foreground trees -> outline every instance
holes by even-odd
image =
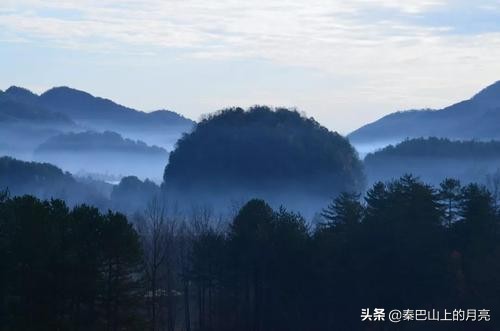
[[[251,200],[243,207],[225,231],[212,231],[193,239],[193,247],[202,247],[192,251],[193,261],[204,261],[193,264],[192,275],[206,275],[192,278],[193,283],[206,289],[210,298],[200,310],[192,313],[203,315],[198,324],[194,319],[192,325],[201,330],[383,330],[385,325],[367,325],[360,322],[359,314],[362,307],[382,307],[388,309],[433,309],[482,307],[491,310],[493,317],[500,306],[497,299],[500,292],[500,245],[498,227],[498,215],[492,195],[484,187],[474,184],[463,187],[458,182],[448,180],[438,189],[425,184],[410,175],[396,181],[375,184],[362,200],[358,194],[345,193],[336,198],[323,212],[324,221],[310,229],[301,217],[285,210],[274,211],[262,200]],[[498,326],[493,318],[492,322],[478,326],[467,323],[452,326],[457,329],[493,330]],[[406,330],[439,330],[439,325],[431,324],[405,324]]]
[[[31,197],[11,198],[0,194],[0,322],[0,330],[234,330],[245,331],[290,330],[385,330],[390,324],[363,324],[360,319],[361,308],[410,309],[491,309],[492,321],[480,324],[453,324],[453,330],[497,330],[500,287],[500,257],[499,218],[495,199],[488,190],[476,184],[464,185],[449,179],[436,189],[411,176],[405,176],[396,181],[376,184],[363,197],[353,193],[340,194],[323,212],[323,221],[313,228],[300,216],[284,209],[274,210],[263,200],[250,200],[225,224],[207,208],[182,216],[155,199],[143,215],[137,215],[135,228],[119,213],[100,214],[94,207],[82,206],[70,210],[60,201],[43,202]],[[442,330],[441,325],[430,323],[405,323],[405,330]]]
[[[130,329],[138,324],[137,312],[132,309],[141,301],[139,284],[140,274],[141,251],[137,234],[123,215],[112,213],[102,214],[92,207],[82,206],[69,210],[63,202],[58,200],[44,202],[29,196],[5,199],[0,204],[0,294],[0,330],[117,330]]]

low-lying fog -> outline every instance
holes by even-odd
[[[137,147],[131,152],[126,151],[127,145],[112,142],[109,146],[103,146],[102,141],[94,142],[88,142],[86,146],[78,146],[78,150],[69,146],[63,146],[66,148],[40,151],[40,146],[54,138],[70,132],[47,127],[0,123],[0,156],[9,156],[19,160],[26,161],[47,162],[73,174],[116,183],[124,176],[134,175],[143,180],[147,178],[159,184],[163,178],[163,172],[168,160],[168,152],[173,149],[177,140],[183,134],[179,131],[161,135],[155,132],[150,134],[131,132],[121,135],[124,141],[129,139],[147,144]],[[64,145],[66,138],[63,136],[58,143]],[[86,131],[71,131],[77,134]],[[155,146],[160,147],[164,151],[159,151]],[[106,140],[105,136],[102,140]],[[143,147],[141,151],[139,147]]]
[[[118,152],[106,152],[58,151],[50,153],[36,153],[30,152],[40,134],[50,135],[50,132],[33,131],[33,135],[23,137],[15,134],[14,130],[0,132],[0,154],[27,161],[47,162],[73,174],[79,183],[86,178],[84,182],[87,192],[76,194],[76,187],[70,192],[66,189],[58,190],[76,196],[71,200],[77,202],[82,199],[87,199],[99,195],[104,199],[111,199],[112,185],[116,187],[124,176],[135,176],[142,180],[148,179],[159,185],[163,182],[163,173],[168,161],[168,154],[147,154]],[[411,173],[429,184],[438,185],[445,177],[459,178],[463,183],[476,182],[488,185],[494,175],[499,177],[500,159],[489,158],[481,159],[455,159],[406,157],[390,159],[391,161],[364,163],[367,189],[376,181],[387,181]],[[282,203],[289,210],[300,212],[310,220],[327,205],[328,200],[311,196],[301,195],[299,189],[294,193],[285,189],[280,192],[260,192],[244,191],[236,188],[222,197],[213,195],[221,188],[214,186],[207,190],[192,194],[188,197],[178,194],[169,197],[170,202],[180,202],[176,198],[183,200],[186,211],[194,205],[207,206],[216,210],[226,210],[232,206],[243,204],[245,200],[257,197],[264,198],[277,209]],[[390,144],[399,143],[394,141],[381,141],[368,144],[353,144],[362,159],[369,153],[375,152]],[[149,142],[155,141],[168,152],[174,148],[175,140],[172,136],[166,139],[156,136],[151,136]],[[135,200],[139,201],[139,197],[126,199],[120,202],[100,203],[102,207],[117,206],[124,206],[124,211],[133,213],[126,201]],[[140,195],[140,190],[136,192],[132,189],[129,196]],[[34,193],[41,188],[33,188]],[[132,208],[141,208],[137,204]]]
[[[158,184],[162,183],[164,168],[168,161],[168,154],[147,156],[143,155],[109,152],[61,152],[57,153],[45,153],[42,155],[35,155],[34,161],[41,162],[47,162],[55,165],[68,172],[82,176],[88,176],[94,179],[104,179],[106,182],[115,183],[123,177],[131,175],[135,176],[143,180],[147,178]]]
[[[393,140],[389,141],[378,141],[367,143],[361,143],[351,142],[351,143],[358,153],[360,159],[364,159],[367,154],[375,152],[385,147],[390,145],[394,145],[400,142],[399,140]]]

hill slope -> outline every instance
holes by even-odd
[[[500,81],[484,89],[468,100],[463,101],[440,110],[414,110],[393,113],[360,128],[349,134],[349,139],[354,143],[373,143],[377,141],[400,141],[406,138],[411,138],[435,136],[456,139],[487,139],[500,138]]]
[[[13,120],[19,117],[33,124],[45,119],[45,123],[57,124],[62,121],[78,124],[82,129],[104,131],[115,131],[125,136],[165,147],[171,147],[183,132],[190,131],[193,126],[194,122],[172,111],[160,110],[149,113],[140,111],[120,105],[110,100],[94,96],[86,92],[66,87],[55,87],[45,92],[39,96],[24,88],[12,86],[0,94],[0,120],[5,119]]]
[[[437,184],[447,177],[453,177],[466,182],[484,182],[488,175],[497,171],[500,166],[500,141],[485,142],[481,141],[453,141],[448,139],[431,137],[406,140],[396,145],[391,145],[379,151],[367,155],[364,160],[365,167],[368,178],[371,182],[380,180],[384,181],[396,178],[407,173],[411,173],[420,177],[427,182]]]
[[[166,155],[166,150],[156,146],[149,146],[141,141],[134,141],[130,139],[125,139],[120,135],[114,132],[106,131],[102,133],[90,131],[85,132],[61,134],[57,136],[52,137],[40,145],[36,150],[37,153],[45,153],[52,152],[56,153],[71,152],[120,153],[129,153],[149,155]]]
[[[8,155],[29,160],[33,151],[36,146],[46,139],[61,132],[78,129],[75,123],[68,117],[62,114],[48,110],[38,103],[38,96],[25,89],[17,87],[11,87],[5,92],[0,91],[0,155]]]
[[[31,194],[43,199],[58,198],[63,199],[71,205],[85,203],[90,203],[100,207],[107,207],[107,200],[100,191],[92,186],[79,182],[68,172],[64,172],[59,168],[51,164],[46,163],[28,162],[18,160],[8,157],[0,157],[0,190],[8,189],[11,195],[18,195]]]
[[[21,123],[25,125],[33,125],[42,124],[56,127],[65,125],[70,126],[75,124],[68,117],[60,113],[54,112],[48,110],[38,103],[38,96],[26,89],[15,87],[11,87],[4,92],[0,91],[0,122],[4,123]]]
[[[181,116],[173,112],[164,110],[148,113],[140,111],[120,105],[108,99],[94,96],[86,92],[66,87],[56,87],[47,91],[40,95],[39,100],[40,104],[47,108],[57,112],[65,114],[74,119],[94,126],[107,125],[106,128],[111,129],[110,125],[119,126],[138,129],[145,128],[153,129],[168,128],[179,126],[189,127],[193,125],[192,121]]]
[[[149,146],[143,142],[124,138],[117,133],[108,131],[101,133],[90,131],[86,132],[61,134],[50,138],[35,149],[34,156],[36,160],[53,163],[73,173],[83,172],[88,173],[98,173],[118,176],[122,175],[131,174],[145,178],[149,177],[160,181],[163,168],[168,158],[168,153],[165,149],[155,146]]]
[[[176,149],[170,154],[169,161],[164,174],[164,188],[182,195],[189,192],[195,197],[199,193],[211,199],[219,196],[221,200],[232,198],[254,196],[265,197],[277,203],[289,202],[292,197],[297,199],[287,205],[308,204],[314,196],[319,200],[330,197],[342,190],[356,190],[363,185],[362,167],[355,151],[346,139],[334,132],[330,132],[312,119],[301,116],[298,112],[285,109],[273,110],[267,107],[254,107],[247,111],[240,108],[231,108],[210,116],[197,124],[195,130],[178,141]]]

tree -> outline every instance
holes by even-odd
[[[174,248],[175,234],[177,227],[177,220],[174,215],[170,215],[165,201],[158,197],[154,197],[148,204],[143,216],[137,220],[138,229],[141,236],[144,258],[143,260],[147,286],[147,296],[149,304],[151,331],[159,330],[163,329],[162,324],[166,324],[167,330],[172,331],[175,325],[174,314],[173,288],[174,268],[175,263]],[[163,323],[163,314],[159,314],[160,309],[166,306],[166,323]]]
[[[81,205],[76,207],[70,212],[68,226],[67,248],[61,252],[66,260],[68,272],[68,282],[65,289],[68,294],[69,301],[73,303],[70,312],[70,318],[74,322],[72,326],[76,329],[81,328],[88,328],[90,329],[102,326],[101,312],[98,308],[98,298],[102,292],[102,274],[100,270],[102,261],[101,254],[103,253],[102,246],[102,229],[104,220],[102,214],[96,208],[85,205]]]
[[[137,233],[123,215],[112,213],[103,216],[97,209],[86,206],[79,206],[70,210],[62,200],[41,201],[31,196],[8,198],[0,203],[0,249],[2,267],[0,273],[2,280],[0,287],[0,316],[2,316],[2,330],[81,330],[129,330],[136,326],[139,318],[141,300],[137,296],[139,274],[137,269],[141,258]]]
[[[191,275],[190,273],[192,269],[191,260],[193,245],[193,236],[186,222],[184,221],[179,226],[177,234],[177,263],[179,267],[179,274],[182,285],[183,300],[184,320],[184,325],[185,331],[191,331],[191,306],[190,301]]]
[[[363,218],[364,208],[360,202],[360,194],[343,192],[339,196],[332,201],[322,212],[321,214],[327,222],[324,226],[334,228],[341,231],[343,227],[348,229],[359,224]]]
[[[311,243],[308,225],[303,217],[299,214],[288,211],[283,207],[274,212],[273,223],[269,239],[266,264],[263,269],[262,319],[262,330],[306,330],[311,328],[310,298],[305,294],[310,292],[312,275],[311,252]]]
[[[0,190],[0,203],[3,203],[4,202],[9,198],[10,194],[8,188],[7,188],[3,190]]]
[[[462,196],[459,213],[462,219],[454,224],[454,248],[458,257],[457,262],[463,276],[462,287],[458,289],[465,293],[461,300],[467,300],[477,305],[488,306],[497,306],[497,300],[500,289],[500,251],[498,225],[494,200],[491,194],[485,187],[475,184],[470,184],[462,189]]]
[[[486,178],[486,184],[489,191],[491,192],[494,204],[494,206],[497,212],[498,212],[498,205],[500,198],[500,168],[498,168],[495,172],[487,175]]]
[[[485,187],[474,184],[470,184],[462,189],[461,196],[461,202],[459,212],[462,220],[457,224],[456,229],[459,233],[459,237],[462,238],[461,248],[472,250],[485,251],[491,249],[494,245],[497,232],[496,212],[494,205],[494,200],[492,195]]]
[[[141,301],[140,290],[140,270],[142,254],[139,238],[137,233],[124,215],[117,213],[109,212],[104,218],[102,225],[102,254],[100,264],[100,268],[102,284],[102,291],[99,298],[100,304],[103,311],[103,326],[105,331],[116,331],[137,326],[138,321],[137,312],[133,310],[134,305]]]
[[[366,199],[367,211],[361,235],[356,239],[359,246],[357,250],[363,254],[357,257],[364,261],[360,267],[366,283],[377,282],[378,285],[370,289],[366,289],[364,293],[367,303],[390,306],[397,306],[409,302],[416,304],[422,304],[440,297],[446,289],[446,255],[447,246],[441,223],[441,214],[437,195],[433,188],[421,182],[416,178],[410,175],[405,175],[399,179],[391,182],[386,185],[378,183],[368,191]]]
[[[461,185],[459,180],[454,179],[450,178],[446,178],[440,183],[439,192],[439,197],[442,202],[442,205],[444,209],[444,218],[446,226],[450,228],[453,222],[457,221],[458,211],[458,205],[460,201],[461,191]]]
[[[262,314],[264,301],[263,299],[265,284],[264,274],[270,248],[270,237],[272,233],[273,221],[273,211],[269,205],[263,200],[253,199],[246,203],[241,209],[233,221],[230,227],[230,232],[231,248],[233,251],[237,276],[237,280],[241,286],[240,300],[241,310],[238,316],[242,330],[250,330],[257,331],[261,330],[263,321]]]
[[[216,325],[222,325],[227,324],[222,319],[225,315],[215,309],[215,305],[218,283],[223,281],[222,269],[226,252],[226,244],[224,235],[212,227],[210,227],[198,233],[193,239],[192,248],[192,265],[191,278],[197,286],[197,293],[196,298],[197,302],[198,326],[199,330],[211,330],[218,329]],[[228,315],[226,319],[232,319]],[[213,316],[218,314],[217,318]]]

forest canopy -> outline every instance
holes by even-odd
[[[55,198],[62,199],[70,205],[79,204],[83,202],[89,203],[102,208],[106,205],[102,190],[94,185],[85,183],[77,180],[69,172],[65,172],[59,168],[49,163],[29,162],[19,160],[6,156],[0,158],[0,191],[7,190],[11,195],[16,196],[30,194],[42,199],[48,199]]]
[[[177,143],[175,150],[171,153],[164,175],[164,183],[166,187],[186,189],[191,185],[203,183],[215,183],[219,186],[237,186],[254,189],[276,188],[285,185],[299,187],[304,190],[310,190],[331,196],[332,192],[357,189],[363,185],[362,165],[355,150],[346,139],[337,133],[330,131],[311,118],[306,117],[295,110],[280,108],[273,109],[265,106],[255,106],[247,110],[240,108],[229,108],[208,116],[198,123],[192,133],[184,135]]]
[[[466,141],[452,140],[444,138],[430,137],[426,138],[408,139],[396,145],[390,145],[376,152],[367,155],[364,161],[369,162],[379,160],[389,157],[432,157],[456,159],[470,159],[477,158],[484,159],[488,158],[493,159],[500,159],[500,141],[480,141],[470,140]]]
[[[369,182],[392,179],[407,173],[413,174],[430,183],[437,184],[445,178],[450,177],[459,179],[463,182],[473,182],[484,183],[487,178],[498,172],[500,157],[500,141],[451,140],[443,138],[430,137],[428,138],[408,139],[396,145],[390,145],[376,152],[367,155],[364,160],[365,171]]]

